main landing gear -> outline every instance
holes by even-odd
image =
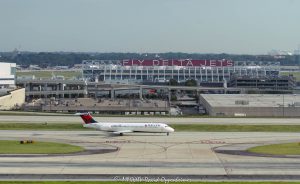
[[[118,134],[121,136],[123,136],[123,133]]]
[[[169,136],[169,132],[167,132],[167,136]]]

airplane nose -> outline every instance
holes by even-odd
[[[167,127],[167,131],[170,132],[174,132],[175,130],[173,128],[169,127]]]

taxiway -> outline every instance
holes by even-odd
[[[63,155],[56,156],[42,155],[37,156],[31,155],[24,156],[20,155],[0,155],[0,175],[4,176],[8,174],[18,175],[35,174],[45,175],[49,174],[60,175],[113,175],[117,176],[122,175],[167,175],[236,176],[247,176],[264,175],[277,177],[280,176],[300,176],[300,158],[284,158],[226,154],[214,152],[214,148],[221,147],[230,149],[236,145],[246,145],[253,144],[257,145],[278,142],[289,142],[300,141],[300,133],[266,133],[262,132],[258,133],[246,132],[240,133],[234,132],[176,132],[167,137],[165,134],[127,134],[124,136],[110,136],[104,133],[95,131],[28,131],[0,130],[0,139],[5,140],[10,139],[14,140],[27,139],[32,139],[38,141],[49,141],[62,142],[82,146],[88,150],[112,150],[105,153]]]
[[[189,124],[239,124],[262,125],[300,125],[300,118],[191,118],[186,118],[176,117],[172,118],[166,117],[133,117],[127,116],[129,117],[94,117],[97,121],[102,122],[120,122],[120,118],[124,123],[146,123],[151,122],[173,124],[184,124],[182,123]],[[53,123],[57,122],[72,123],[81,122],[81,119],[77,116],[67,115],[69,116],[27,116],[19,115],[15,116],[9,115],[1,115],[0,123],[5,122],[31,123],[37,123],[46,122]]]

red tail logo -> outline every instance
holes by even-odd
[[[92,116],[88,113],[82,113],[84,114],[80,114],[80,116],[83,120],[85,124],[96,123],[98,122],[94,120]]]

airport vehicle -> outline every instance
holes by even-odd
[[[174,129],[167,125],[168,124],[158,123],[116,123],[102,122],[98,122],[94,120],[90,113],[86,112],[84,113],[77,113],[74,115],[78,115],[82,118],[83,122],[83,127],[96,129],[97,130],[103,131],[110,132],[114,134],[118,134],[122,136],[125,133],[141,132],[150,133],[166,133],[168,136],[170,132],[174,132]]]

